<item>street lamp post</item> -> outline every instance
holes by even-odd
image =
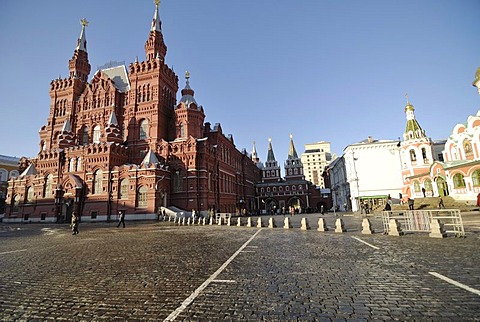
[[[354,162],[358,160],[358,158],[355,158],[355,153],[356,152],[352,151],[352,156],[353,164],[354,168],[355,176],[354,180],[356,181],[356,191],[357,197],[356,199],[357,211],[360,210],[360,195],[359,184],[359,180],[357,171],[356,166],[356,162]]]

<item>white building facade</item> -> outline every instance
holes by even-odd
[[[343,156],[345,164],[345,170],[346,180],[350,189],[350,196],[351,210],[355,212],[360,211],[382,210],[389,195],[394,201],[399,199],[403,184],[401,173],[400,145],[398,140],[373,140],[370,136],[367,140],[347,146],[344,150]]]

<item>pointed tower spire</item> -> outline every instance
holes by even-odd
[[[414,112],[415,109],[413,105],[409,102],[408,95],[409,94],[405,94],[407,103],[405,107],[406,118],[407,120],[406,125],[406,129],[404,135],[404,139],[405,141],[413,139],[426,138],[425,132],[420,126],[415,117]]]
[[[88,21],[84,18],[83,17],[80,21],[82,26],[82,28],[80,36],[77,42],[77,48],[76,46],[75,50],[80,50],[86,52],[87,52],[87,44],[85,32],[85,27],[88,26]]]
[[[288,159],[298,159],[298,155],[295,148],[293,140],[293,136],[294,135],[290,134],[290,145],[289,150]]]
[[[154,0],[154,2],[156,6],[156,8],[152,22],[151,31],[156,31],[161,32],[161,23],[158,12],[159,7],[160,3],[160,0]]]
[[[270,138],[268,139],[269,143],[268,147],[267,162],[277,161],[275,159],[275,158],[272,145],[272,139]]]
[[[275,159],[272,146],[272,140],[273,139],[269,138],[268,152],[267,156],[267,160],[264,167],[261,167],[262,171],[262,182],[273,181],[277,182],[281,180],[280,174],[281,175],[280,167]]]
[[[190,104],[194,103],[198,108],[198,105],[194,97],[194,91],[190,86],[189,81],[190,75],[189,71],[186,71],[185,75],[186,83],[185,88],[181,90],[182,97],[179,102],[183,102],[186,106],[188,109],[190,106]]]
[[[147,61],[157,59],[164,60],[166,54],[167,48],[164,42],[162,33],[161,28],[161,21],[159,15],[159,10],[160,0],[154,0],[155,6],[155,10],[154,15],[151,26],[148,39],[145,44],[146,59]]]
[[[303,165],[300,158],[299,158],[294,145],[293,140],[293,136],[294,135],[290,134],[290,143],[288,159],[285,162],[285,178],[288,182],[288,180],[304,180],[303,171]]]
[[[252,161],[256,164],[258,164],[260,160],[259,159],[256,149],[255,140],[253,143],[253,147],[251,157]]]
[[[82,27],[80,37],[77,42],[77,45],[74,51],[73,57],[69,60],[69,67],[70,77],[74,78],[78,78],[86,82],[91,69],[88,59],[86,35],[85,32],[85,28],[88,24],[88,21],[84,18],[80,20]]]

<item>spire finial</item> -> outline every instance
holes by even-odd
[[[293,134],[290,133],[290,139],[293,139]]]
[[[85,19],[87,18],[82,18],[80,21],[82,26],[84,27],[88,26],[89,22]]]
[[[405,93],[406,101],[407,101],[407,105],[411,105],[410,104],[408,96],[408,93]]]
[[[269,143],[273,142],[272,141],[272,138],[270,136],[268,139]]]
[[[189,80],[190,76],[190,72],[187,70],[185,73],[185,77],[187,81]]]
[[[160,0],[154,0],[155,5],[158,7],[160,4]]]

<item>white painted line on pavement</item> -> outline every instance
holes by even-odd
[[[22,249],[18,250],[10,251],[0,253],[0,255],[12,253],[18,252],[27,251],[27,249]]]
[[[164,321],[174,321],[179,314],[184,311],[191,302],[214,280],[235,258],[263,229],[260,229],[246,242],[215,272],[201,285],[185,300],[183,302],[180,306],[167,317]]]
[[[375,246],[364,241],[359,238],[353,236],[351,237],[371,247],[375,249],[380,249],[379,247]]]
[[[217,283],[236,283],[236,280],[212,280],[212,282]]]
[[[257,251],[247,251],[246,252],[245,250],[240,252],[244,253],[254,253]]]
[[[466,285],[451,279],[438,273],[434,272],[430,272],[428,273],[434,276],[447,282],[456,286],[464,289],[475,294],[480,295],[480,290],[475,289]]]

